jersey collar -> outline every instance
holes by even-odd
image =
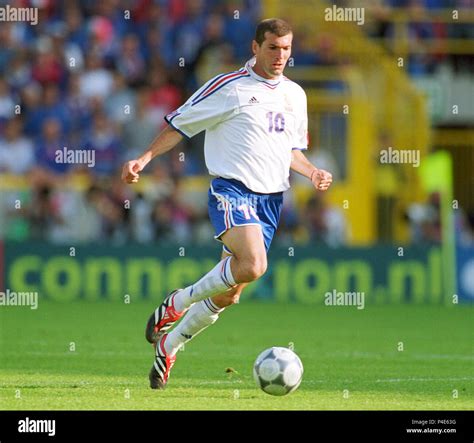
[[[278,79],[267,79],[255,73],[253,69],[252,69],[256,62],[256,58],[252,57],[251,59],[247,61],[245,67],[248,72],[249,72],[250,76],[256,80],[272,86],[275,86],[279,84],[281,80],[282,76],[280,75]]]

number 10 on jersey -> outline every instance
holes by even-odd
[[[273,131],[278,132],[283,132],[284,130],[285,125],[285,121],[284,117],[282,113],[277,113],[274,117],[274,113],[270,111],[265,115],[268,119],[269,125],[269,132],[272,133]]]

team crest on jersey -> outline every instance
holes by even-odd
[[[288,96],[285,93],[284,97],[285,107],[285,111],[289,112],[293,112],[293,107],[291,102]]]

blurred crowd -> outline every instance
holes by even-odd
[[[209,241],[211,231],[204,205],[186,201],[182,178],[206,174],[202,151],[202,135],[183,143],[168,155],[155,161],[148,170],[152,186],[137,192],[120,184],[119,173],[122,162],[142,152],[164,125],[163,116],[174,110],[201,84],[215,74],[242,65],[250,56],[250,43],[261,14],[261,2],[257,0],[67,0],[19,0],[7,2],[13,7],[39,7],[38,26],[20,22],[2,22],[0,29],[0,172],[27,177],[29,190],[5,192],[0,200],[0,237],[20,239],[45,238],[58,242],[111,240],[122,241],[184,240]],[[330,207],[318,196],[300,208],[288,198],[280,237],[291,241],[313,239],[336,246],[346,242],[348,229],[342,214]],[[408,6],[414,9],[447,6],[442,0],[374,0],[367,3],[377,21],[370,29],[374,36],[388,36],[392,31],[383,18],[390,7]],[[330,46],[324,41],[310,51],[295,40],[293,55],[300,64],[332,64]],[[94,151],[95,166],[58,161],[57,151],[64,148]],[[419,25],[414,23],[409,34],[415,38],[465,32],[460,28],[445,27],[434,23]],[[448,4],[465,6],[466,0],[449,0]],[[74,181],[87,185],[73,188],[64,185]]]
[[[183,142],[168,155],[153,162],[147,170],[150,180],[137,191],[122,184],[119,179],[121,162],[140,154],[164,126],[163,116],[174,110],[201,84],[211,76],[240,64],[250,57],[250,44],[261,13],[259,1],[175,0],[163,1],[141,0],[136,1],[120,0],[58,2],[45,0],[41,2],[38,25],[34,27],[24,23],[2,23],[0,33],[0,172],[28,177],[28,190],[3,192],[0,201],[0,235],[12,239],[46,239],[58,243],[111,241],[119,243],[131,240],[142,242],[158,241],[207,242],[213,237],[205,202],[190,201],[183,189],[184,178],[206,173],[202,152],[202,136]],[[334,211],[318,197],[299,208],[288,198],[284,210],[284,223],[279,233],[281,241],[304,241],[310,238],[336,246],[345,242],[345,235],[339,224],[334,223]],[[65,149],[94,151],[94,167],[57,159],[57,151]],[[24,2],[16,2],[16,6],[34,6]],[[202,192],[197,200],[206,198]],[[302,61],[314,62],[301,56]],[[73,181],[80,186],[69,186]]]
[[[216,1],[182,1],[121,0],[56,2],[46,0],[41,3],[38,26],[31,26],[26,23],[2,23],[0,30],[0,122],[1,148],[0,169],[20,174],[27,172],[36,165],[58,175],[66,173],[75,166],[55,161],[57,146],[95,150],[97,158],[93,173],[100,176],[113,175],[121,162],[146,146],[164,124],[163,116],[175,109],[200,82],[198,73],[210,65],[217,68],[245,59],[258,13],[257,2],[238,2],[241,6],[239,20],[234,20],[227,3]],[[203,172],[202,166],[186,161],[186,173]],[[16,149],[9,149],[5,146],[15,145]]]
[[[394,37],[405,38],[409,49],[411,53],[407,65],[407,69],[410,75],[415,76],[434,72],[443,62],[447,62],[457,71],[473,71],[473,57],[468,54],[445,54],[444,39],[464,39],[466,42],[474,38],[474,26],[470,23],[458,21],[454,18],[452,11],[457,11],[458,16],[466,11],[471,11],[473,6],[472,0],[365,0],[361,2],[356,0],[349,0],[355,7],[365,3],[373,20],[367,31],[371,37],[387,39],[385,45],[388,50],[394,50]],[[409,19],[407,28],[400,28],[401,34],[396,31],[397,24],[388,20],[393,8],[403,8],[408,15]],[[434,20],[430,16],[431,12],[438,11],[444,9],[450,19],[448,23]],[[434,48],[430,40],[436,40]]]

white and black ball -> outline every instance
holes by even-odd
[[[303,366],[301,360],[292,350],[282,347],[272,347],[262,352],[257,358],[254,364],[253,371],[254,377],[257,384],[263,391],[269,394],[279,396],[288,394],[296,390],[302,381],[303,371]]]

